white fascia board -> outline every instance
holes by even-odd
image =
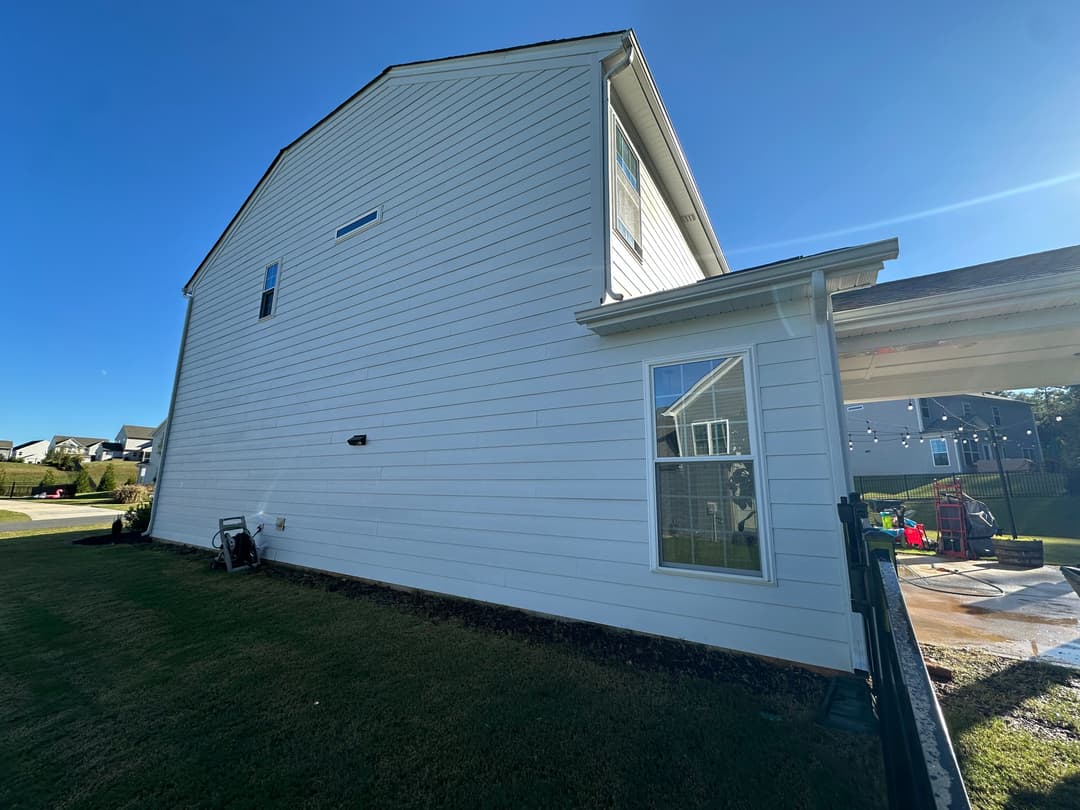
[[[731,272],[708,215],[685,155],[634,33],[630,31],[628,35],[634,54],[630,69],[616,76],[613,83],[617,93],[624,95],[637,92],[641,94],[650,110],[661,138],[649,137],[651,128],[634,121],[635,127],[645,141],[645,145],[661,175],[662,183],[669,196],[684,197],[672,200],[680,207],[675,213],[696,244],[699,261],[703,260],[703,269],[709,277]],[[688,209],[695,215],[696,221],[688,223],[682,220]],[[669,164],[656,159],[665,155],[669,157]]]
[[[792,260],[759,269],[731,273],[721,278],[575,312],[577,322],[598,334],[611,334],[767,305],[771,303],[812,297],[811,278],[814,271],[823,270],[829,291],[833,291],[856,279],[865,285],[873,282],[884,261],[896,258],[898,251],[897,239],[883,241]]]
[[[581,56],[600,52],[607,53],[618,47],[628,32],[617,32],[610,34],[564,42],[541,43],[531,46],[517,47],[501,51],[449,57],[441,59],[394,66],[387,69],[387,76],[402,77],[424,76],[439,72],[470,70],[505,65],[518,64],[564,57]]]
[[[835,312],[834,317],[838,337],[884,333],[937,324],[1069,307],[1080,303],[1080,271],[1072,271],[1055,276],[1043,276],[1032,280],[1019,279],[1015,282],[912,299],[906,306],[903,302],[894,302]]]

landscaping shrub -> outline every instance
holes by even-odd
[[[94,485],[89,473],[86,469],[82,469],[74,482],[75,489],[75,493],[78,494],[94,491]]]
[[[149,500],[152,491],[150,487],[146,486],[128,483],[118,488],[114,491],[114,502],[124,504],[136,504]]]
[[[108,492],[116,490],[117,486],[116,476],[111,461],[106,467],[101,479],[98,484],[97,491],[102,492]]]
[[[50,486],[56,484],[56,478],[52,469],[48,469],[45,474],[39,482],[39,486]]]
[[[125,483],[128,485],[133,485],[137,483],[136,475],[133,472],[129,477]]]
[[[146,531],[149,527],[152,504],[150,500],[146,500],[135,505],[128,509],[124,516],[124,521],[127,527],[128,531],[141,533]]]

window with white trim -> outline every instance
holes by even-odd
[[[341,226],[335,230],[335,240],[338,242],[355,235],[361,231],[370,227],[381,221],[381,208],[377,207]]]
[[[279,282],[280,260],[265,267],[264,272],[264,284],[260,306],[259,319],[267,318],[273,314],[277,287]]]
[[[933,466],[938,467],[946,467],[950,466],[950,462],[947,441],[941,438],[930,439],[930,449]]]
[[[735,355],[652,367],[651,372],[651,395],[653,418],[658,560],[662,568],[690,569],[759,576],[763,573],[758,527],[755,462],[750,428],[747,355]]]
[[[614,190],[613,194],[614,200],[613,212],[615,229],[638,255],[642,253],[641,236],[640,162],[638,158],[621,128],[615,126]]]

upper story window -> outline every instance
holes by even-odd
[[[266,267],[264,273],[264,285],[261,300],[259,316],[260,319],[266,318],[273,314],[274,310],[275,296],[279,279],[280,261],[271,264]]]
[[[615,126],[614,207],[615,228],[639,256],[642,252],[641,238],[640,161],[620,127]]]
[[[973,418],[974,414],[974,410],[972,405],[970,401],[964,400],[962,403],[962,408],[963,418],[966,420]]]
[[[1000,426],[1002,422],[1000,411],[1000,408],[997,406],[992,406],[992,414],[993,422],[995,426]]]
[[[940,438],[930,439],[930,449],[932,457],[933,466],[938,467],[946,467],[950,465],[950,460],[948,451],[947,440]]]
[[[929,425],[930,419],[931,419],[929,401],[925,399],[919,399],[920,413],[923,419],[924,425]]]
[[[746,354],[734,355],[652,367],[651,372],[651,404],[653,419],[658,562],[661,568],[700,570],[760,577],[764,576],[757,508],[755,457],[752,444],[751,416]]]

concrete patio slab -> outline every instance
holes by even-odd
[[[1002,567],[995,561],[973,561],[899,554],[897,559],[904,597],[919,641],[944,646],[980,648],[993,653],[1015,658],[1033,658],[1080,668],[1080,600],[1055,565],[1023,570]]]

